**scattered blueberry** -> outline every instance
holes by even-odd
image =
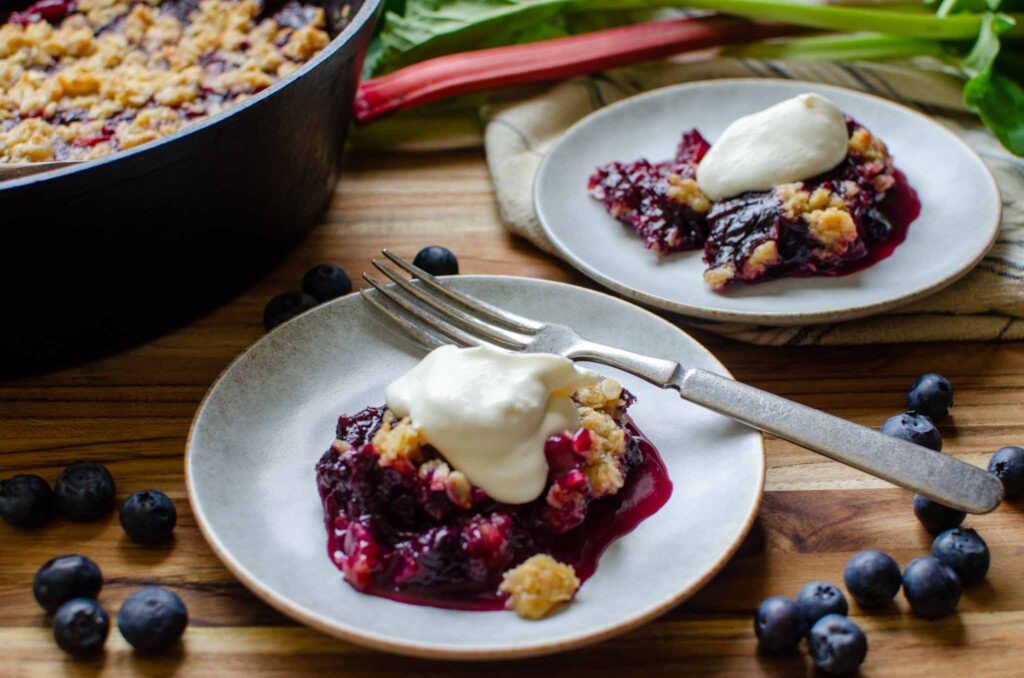
[[[57,479],[55,484],[56,506],[62,515],[75,520],[88,520],[97,518],[105,514],[113,507],[115,499],[115,484],[108,470],[102,465],[92,462],[75,462],[66,468]]]
[[[769,652],[782,652],[790,650],[796,646],[806,631],[806,625],[800,608],[794,601],[784,596],[773,596],[766,599],[759,605],[755,618],[755,633],[759,641],[760,647]]]
[[[930,373],[921,376],[914,382],[907,394],[907,401],[908,409],[924,415],[934,420],[946,415],[953,404],[953,390],[949,380],[938,374]]]
[[[352,290],[352,283],[347,273],[341,268],[332,264],[320,264],[307,271],[301,282],[302,291],[314,298],[319,302],[325,302],[332,299],[349,294]]]
[[[920,495],[914,495],[913,508],[915,515],[928,531],[934,534],[953,528],[961,524],[966,517],[966,513],[935,502]]]
[[[929,556],[911,561],[906,567],[903,574],[903,586],[904,594],[912,609],[919,616],[930,619],[950,614],[955,611],[961,595],[961,583],[955,572],[936,558]]]
[[[901,574],[898,564],[891,556],[876,550],[867,550],[854,555],[848,562],[844,571],[844,582],[848,591],[857,603],[867,608],[880,607],[890,602],[901,588]]]
[[[854,673],[863,662],[868,649],[866,636],[858,625],[844,616],[837,614],[829,614],[817,621],[808,633],[808,646],[811,657],[816,667],[825,673],[843,675]]]
[[[937,536],[933,542],[932,549],[933,556],[956,572],[963,586],[971,586],[985,577],[990,565],[990,553],[986,543],[974,529],[957,527],[943,532]]]
[[[54,513],[54,495],[48,483],[38,475],[20,474],[0,482],[0,517],[11,525],[24,528],[42,525],[50,520]]]
[[[998,477],[1002,482],[1006,499],[1024,496],[1024,448],[1012,446],[1000,448],[991,458],[988,465],[988,471]]]
[[[88,598],[73,598],[60,606],[53,619],[53,633],[58,646],[66,652],[75,656],[84,656],[96,653],[102,648],[109,632],[109,619],[106,613],[96,601]]]
[[[429,246],[419,251],[413,262],[414,265],[434,275],[451,275],[458,274],[459,270],[458,260],[454,254],[446,248],[439,246]]]
[[[892,416],[881,426],[881,432],[888,435],[938,451],[942,450],[942,442],[941,435],[930,419],[924,415],[913,412],[908,412]]]
[[[176,524],[177,516],[175,505],[164,493],[156,490],[143,490],[130,495],[123,504],[119,513],[120,522],[124,530],[133,541],[142,544],[154,544],[167,540],[171,535]]]
[[[80,555],[65,555],[51,559],[38,570],[33,580],[33,594],[39,604],[49,613],[56,611],[63,603],[74,598],[95,599],[102,588],[103,582],[101,571],[95,562],[88,558]]]
[[[167,649],[181,637],[188,623],[187,610],[179,597],[167,589],[156,587],[146,587],[128,598],[119,611],[117,620],[119,629],[126,640],[137,649],[149,652],[155,652]]]
[[[264,310],[263,321],[265,329],[269,330],[316,306],[317,300],[305,292],[297,291],[290,291],[275,296],[268,302]]]
[[[847,615],[848,609],[848,604],[845,597],[839,589],[833,585],[825,582],[811,582],[801,589],[796,598],[796,603],[800,608],[807,626],[811,626],[821,618],[829,614]]]

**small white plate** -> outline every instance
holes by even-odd
[[[960,278],[978,263],[997,237],[1002,202],[993,177],[975,153],[953,134],[926,116],[884,99],[846,89],[813,83],[762,79],[731,79],[698,82],[656,90],[605,107],[576,123],[548,152],[535,176],[534,201],[539,221],[553,244],[571,264],[596,281],[637,301],[680,313],[709,319],[778,325],[847,320],[874,314],[931,294]],[[599,164],[645,158],[658,162],[671,157],[683,131],[696,127],[712,143],[733,120],[807,91],[823,94],[883,140],[921,199],[921,215],[910,226],[906,240],[887,258],[859,272],[839,277],[791,278],[751,285],[739,284],[719,293],[703,284],[703,249],[660,258],[645,248],[632,230],[613,219],[587,192],[587,180]]]
[[[186,450],[186,480],[192,508],[204,536],[225,565],[258,596],[287,615],[327,633],[384,650],[413,655],[457,659],[495,659],[550,653],[603,639],[649,620],[691,595],[725,564],[749,529],[761,498],[765,466],[761,434],[610,368],[594,367],[622,381],[639,399],[630,413],[659,449],[674,484],[673,495],[661,510],[607,549],[596,572],[566,609],[540,622],[524,621],[511,612],[464,612],[403,604],[353,591],[328,557],[322,510],[315,483],[315,464],[332,441],[338,415],[382,402],[384,386],[414,365],[424,354],[355,294],[314,309],[274,330],[239,357],[213,385],[195,417]],[[528,316],[571,324],[585,337],[727,374],[725,368],[695,340],[667,322],[631,304],[591,290],[526,278],[471,276],[448,279],[453,286]]]

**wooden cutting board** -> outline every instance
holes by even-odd
[[[794,595],[804,583],[819,579],[841,584],[843,566],[853,553],[870,547],[888,551],[902,564],[929,551],[931,539],[912,515],[909,493],[789,444],[769,439],[767,489],[759,522],[743,548],[719,576],[690,601],[660,619],[622,637],[563,655],[505,664],[438,663],[383,655],[300,627],[258,601],[223,568],[202,539],[189,509],[183,483],[183,446],[191,418],[206,389],[230,360],[262,335],[262,307],[270,296],[297,286],[304,270],[323,261],[339,263],[355,278],[385,245],[409,257],[426,244],[445,244],[458,254],[463,272],[520,275],[591,284],[566,266],[505,233],[499,224],[485,161],[478,151],[421,154],[353,156],[324,223],[267,278],[215,312],[175,332],[122,353],[48,375],[0,383],[0,477],[28,471],[53,480],[63,467],[78,458],[106,463],[117,481],[119,498],[144,487],[165,490],[177,504],[180,520],[173,545],[145,549],[128,541],[114,516],[94,524],[56,523],[28,534],[0,525],[0,676],[141,674],[146,676],[355,675],[557,674],[561,676],[730,674],[802,675],[814,671],[805,651],[777,658],[758,656],[752,629],[752,610],[768,594]],[[1001,445],[1024,443],[1024,345],[1012,343],[853,347],[756,348],[697,334],[741,380],[872,427],[901,409],[906,387],[920,372],[939,371],[951,379],[957,392],[954,416],[941,426],[946,451],[980,466]],[[1024,504],[1015,504],[970,520],[991,546],[993,564],[987,580],[963,596],[959,615],[931,622],[912,617],[901,597],[891,609],[865,614],[854,606],[853,615],[866,631],[870,648],[863,675],[1022,675],[1024,667]],[[47,618],[31,597],[30,584],[35,570],[50,557],[74,551],[97,560],[108,581],[99,599],[113,617],[124,598],[145,583],[172,587],[187,603],[193,621],[179,651],[163,657],[136,656],[114,629],[104,656],[86,661],[71,661],[52,642]]]

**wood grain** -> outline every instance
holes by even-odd
[[[451,664],[384,656],[298,626],[258,601],[229,575],[202,540],[186,500],[182,474],[183,443],[193,414],[206,389],[231,359],[262,335],[261,312],[268,297],[295,286],[305,269],[324,260],[339,263],[356,277],[383,245],[410,256],[425,244],[444,243],[458,253],[463,272],[532,276],[589,285],[570,268],[510,236],[500,227],[484,159],[475,152],[352,157],[325,221],[274,272],[229,303],[184,328],[120,354],[47,375],[0,383],[0,476],[32,471],[52,480],[71,460],[89,459],[107,463],[117,480],[119,497],[148,486],[165,490],[177,504],[181,518],[173,545],[148,550],[129,543],[113,517],[95,524],[56,523],[29,534],[0,524],[0,676],[143,674],[147,676],[310,675],[320,674],[393,676],[493,674],[626,675],[735,674],[800,675],[813,673],[805,652],[779,658],[760,657],[751,630],[752,609],[768,594],[794,594],[802,584],[818,578],[840,583],[842,567],[851,554],[866,547],[888,550],[902,563],[927,552],[931,540],[913,518],[908,493],[779,440],[769,439],[767,490],[758,524],[739,553],[722,573],[694,598],[657,621],[604,644],[558,656],[504,664]],[[1020,344],[961,344],[835,348],[759,348],[696,333],[741,380],[873,427],[901,408],[905,388],[918,373],[939,370],[956,385],[955,415],[942,426],[946,451],[981,466],[998,446],[1024,442],[1024,347]],[[1024,657],[1024,520],[1020,505],[1005,505],[993,514],[970,519],[992,547],[993,567],[985,583],[966,593],[957,616],[929,623],[908,614],[905,600],[877,613],[853,612],[868,634],[870,649],[864,675],[934,676],[961,673],[1019,675]],[[192,623],[181,650],[167,657],[139,657],[114,630],[103,657],[84,662],[67,659],[53,644],[44,614],[31,598],[30,579],[46,558],[77,551],[96,559],[108,580],[100,599],[111,613],[142,583],[158,583],[178,590],[190,609]]]

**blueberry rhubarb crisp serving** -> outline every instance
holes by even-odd
[[[789,276],[839,275],[859,270],[889,255],[901,241],[921,209],[915,192],[896,168],[884,142],[821,96],[807,93],[732,122],[713,146],[695,129],[684,133],[673,160],[655,163],[647,160],[612,162],[598,167],[589,180],[589,194],[602,203],[611,216],[635,230],[646,247],[659,255],[704,248],[705,284],[718,291],[739,282],[749,283]]]
[[[270,7],[254,0],[41,0],[21,11],[9,13],[0,29],[0,163],[20,163],[91,159],[136,146],[173,133],[184,126],[210,116],[261,91],[301,66],[330,42],[323,8],[293,1]]]
[[[496,349],[440,347],[385,390],[386,405],[339,417],[335,441],[316,466],[317,483],[325,514],[329,556],[355,590],[403,602],[466,610],[514,609],[523,618],[539,619],[573,599],[580,584],[593,574],[604,548],[658,510],[670,497],[672,485],[657,451],[626,414],[635,398],[618,384],[551,354],[510,354]]]

